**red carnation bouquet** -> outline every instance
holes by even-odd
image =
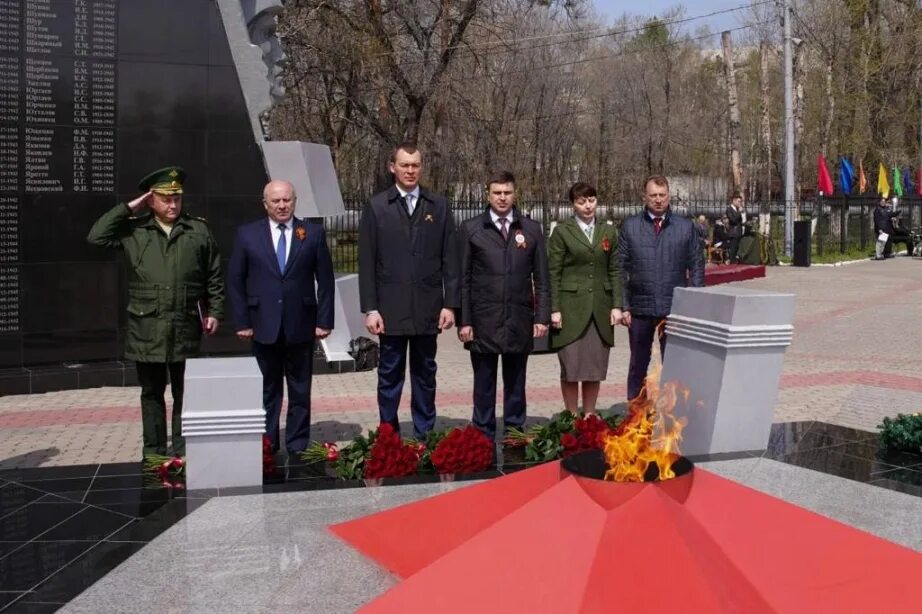
[[[276,466],[274,456],[272,449],[272,443],[270,439],[267,435],[264,435],[262,444],[263,475],[270,475],[274,473],[276,469]]]
[[[363,477],[367,479],[374,479],[388,477],[402,477],[416,473],[419,456],[419,450],[416,444],[404,442],[389,423],[382,423],[379,427],[376,437],[364,466]]]
[[[441,474],[456,473],[473,473],[483,471],[490,467],[493,461],[493,443],[476,427],[470,425],[463,429],[456,428],[451,431],[440,441],[431,455],[431,461],[437,472]]]

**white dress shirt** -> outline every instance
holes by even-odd
[[[411,215],[414,211],[419,198],[419,188],[418,184],[411,192],[405,192],[399,185],[395,185],[401,197],[404,198],[407,204],[409,214]]]
[[[286,265],[290,253],[293,237],[293,225],[294,217],[292,217],[283,225],[286,227],[285,236],[286,241],[285,248],[285,259]],[[267,219],[269,223],[273,246],[273,253],[277,255],[278,247],[278,243],[282,233],[278,227],[279,223],[271,218]]]
[[[506,219],[506,223],[505,228],[507,233],[509,232],[512,221],[511,209],[507,216],[499,216],[491,207],[489,211],[492,222],[501,233],[503,229],[502,225],[499,221],[501,217],[503,217]]]
[[[578,216],[574,216],[576,221],[583,234],[586,235],[590,243],[591,243],[594,236],[595,216],[589,224],[584,223]]]

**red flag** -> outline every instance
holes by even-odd
[[[825,158],[821,153],[818,158],[818,189],[821,195],[832,195],[834,190],[832,180],[828,170]]]
[[[916,183],[915,187],[916,195],[922,196],[922,166],[917,170],[916,177]]]

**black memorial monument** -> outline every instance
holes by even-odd
[[[84,237],[95,219],[117,202],[125,202],[138,195],[137,181],[150,170],[176,163],[189,172],[183,204],[189,212],[207,218],[225,258],[229,255],[236,225],[259,215],[260,194],[267,177],[253,134],[219,11],[213,0],[0,0],[0,321],[0,394],[132,383],[134,366],[121,362],[125,317],[125,284],[120,252],[88,246]],[[205,353],[245,352],[224,322],[223,334],[205,343]]]

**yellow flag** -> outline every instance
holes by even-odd
[[[865,194],[867,187],[867,178],[864,171],[863,166],[863,161],[859,161],[859,194]]]
[[[879,167],[878,188],[878,194],[884,198],[888,198],[890,191],[890,187],[887,176],[887,171],[884,165],[881,162]]]

